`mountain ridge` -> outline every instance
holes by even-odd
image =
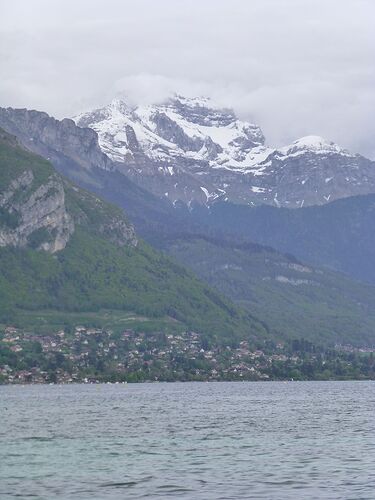
[[[363,282],[375,284],[375,273],[373,263],[375,259],[375,194],[343,198],[321,206],[304,207],[296,210],[267,206],[249,207],[225,203],[217,203],[209,208],[196,206],[192,212],[193,218],[198,222],[219,231],[230,234],[233,240],[240,238],[269,246],[281,252],[290,253],[308,264],[340,272]]]
[[[266,147],[264,136],[259,126],[239,120],[232,110],[215,108],[208,98],[192,99],[175,96],[161,104],[142,106],[130,106],[124,101],[115,98],[108,106],[78,115],[74,119],[78,126],[91,128],[98,133],[100,147],[115,163],[117,167],[137,183],[145,187],[158,196],[165,196],[173,203],[181,201],[189,205],[194,202],[209,205],[217,201],[229,201],[234,203],[254,205],[265,204],[295,208],[305,206],[325,204],[338,198],[375,192],[375,162],[346,150],[318,136],[307,136],[296,140],[290,145],[278,148]]]

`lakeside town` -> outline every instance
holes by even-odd
[[[139,332],[129,329],[119,332],[76,325],[69,333],[63,330],[49,334],[38,334],[23,331],[8,325],[0,335],[0,382],[8,384],[51,383],[81,383],[197,380],[198,381],[243,380],[300,380],[342,378],[370,379],[375,377],[374,349],[348,346],[337,346],[333,349],[317,349],[312,343],[297,340],[287,344],[281,343],[270,345],[266,343],[263,348],[251,346],[246,339],[235,346],[212,345],[195,332],[167,333],[160,332],[152,333]]]

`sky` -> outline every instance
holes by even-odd
[[[234,108],[239,117],[260,124],[270,146],[283,146],[304,135],[320,135],[349,149],[375,159],[375,0],[41,0],[0,0],[0,106],[26,107],[45,111],[58,118],[73,116],[80,112],[107,104],[115,97],[125,97],[131,104],[159,102],[175,92],[189,96],[210,96],[221,106]]]

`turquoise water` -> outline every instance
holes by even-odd
[[[374,499],[375,491],[375,382],[223,383],[199,383],[49,386],[0,386],[0,498],[87,499],[180,498],[187,499]]]

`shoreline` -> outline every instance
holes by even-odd
[[[153,380],[122,382],[98,381],[83,382],[85,381],[65,382],[12,382],[8,383],[1,382],[0,387],[13,386],[11,387],[40,386],[93,386],[106,385],[115,386],[138,385],[145,384],[149,385],[154,384],[186,384],[190,383],[197,384],[204,384],[208,383],[212,384],[219,383],[252,383],[256,384],[263,383],[280,383],[284,384],[287,383],[330,382],[375,382],[375,378],[333,378],[329,379],[308,379],[304,380],[282,379],[254,380],[175,380],[171,381],[165,380]]]

